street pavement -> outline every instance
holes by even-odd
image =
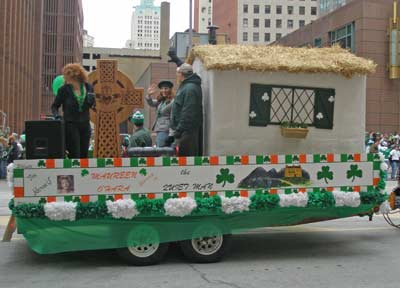
[[[11,243],[0,242],[0,287],[12,288],[17,287],[119,287],[164,287],[231,287],[235,288],[248,287],[305,287],[309,288],[334,287],[382,287],[386,288],[399,287],[397,272],[400,266],[400,230],[387,225],[382,216],[375,216],[371,223],[367,217],[357,217],[290,227],[264,228],[233,236],[232,250],[221,263],[209,264],[189,264],[183,258],[177,245],[172,245],[166,259],[160,265],[147,267],[134,267],[128,266],[118,258],[112,250],[65,253],[54,255],[38,255],[31,251],[22,237],[15,234]],[[4,182],[0,182],[0,235],[2,235],[9,215],[7,205],[10,194]],[[394,186],[396,182],[388,182],[388,191]],[[400,223],[400,217],[396,215],[396,220]]]

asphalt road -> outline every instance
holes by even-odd
[[[97,287],[132,287],[136,288],[147,287],[274,287],[336,287],[382,287],[386,288],[399,287],[397,273],[400,266],[400,229],[393,228],[386,224],[381,216],[376,216],[371,223],[367,217],[361,218],[357,217],[292,227],[261,229],[238,235],[234,235],[232,249],[223,262],[214,264],[189,264],[183,258],[176,244],[172,246],[164,262],[157,266],[143,267],[131,267],[122,262],[112,250],[60,254],[56,255],[38,255],[30,250],[21,236],[17,234],[10,243],[0,243],[0,287]],[[0,213],[7,213],[0,217],[0,232],[2,236],[9,211],[2,209],[6,206],[4,184],[0,182]],[[400,223],[400,216],[395,219]]]

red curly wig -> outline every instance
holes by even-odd
[[[63,73],[64,77],[83,83],[87,82],[88,80],[87,74],[85,70],[80,64],[76,63],[70,63],[72,64],[67,64],[63,69]]]

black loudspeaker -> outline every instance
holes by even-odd
[[[44,121],[25,121],[26,145],[26,159],[63,159],[65,155],[65,141],[64,122],[55,120],[48,120]]]

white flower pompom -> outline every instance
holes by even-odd
[[[222,211],[226,214],[231,214],[235,212],[240,212],[249,211],[249,209],[251,202],[249,198],[245,197],[237,197],[237,196],[229,198],[222,196],[221,197],[221,207]]]
[[[182,217],[186,216],[191,214],[194,209],[197,208],[197,204],[195,200],[189,197],[186,197],[182,198],[172,198],[167,200],[164,205],[164,208],[166,212],[165,214],[169,216]]]
[[[112,215],[113,218],[120,219],[120,218],[127,219],[131,219],[139,214],[139,212],[136,207],[136,202],[130,199],[126,199],[122,200],[121,199],[114,202],[109,200],[107,201],[106,202],[108,213]]]
[[[334,190],[333,195],[335,199],[336,207],[341,207],[345,206],[352,207],[359,207],[361,203],[360,194],[356,192],[349,192],[335,191]]]
[[[388,201],[383,202],[380,206],[380,208],[379,211],[375,214],[388,214],[392,210]]]
[[[76,217],[76,209],[77,203],[73,202],[53,202],[51,203],[46,203],[44,206],[45,215],[51,220],[56,221],[62,221],[64,220],[75,221]]]
[[[380,166],[380,169],[383,171],[387,171],[388,170],[388,166],[387,163],[383,162],[382,162]]]
[[[14,163],[10,163],[7,167],[7,180],[9,188],[13,189],[14,185],[14,176],[13,178],[14,170]]]
[[[279,194],[280,200],[279,204],[281,208],[282,207],[306,207],[308,203],[308,194],[306,193],[293,193],[289,194]]]

